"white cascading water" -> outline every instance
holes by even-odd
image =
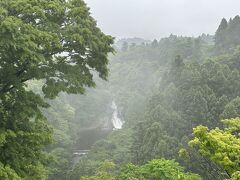
[[[112,108],[113,109],[112,122],[112,123],[114,127],[114,129],[122,129],[123,122],[122,121],[118,116],[118,111],[117,106],[115,102],[116,101],[112,101],[111,109]]]

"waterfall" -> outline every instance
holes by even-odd
[[[117,106],[114,100],[113,99],[111,107],[113,111],[112,118],[112,123],[114,127],[114,129],[121,129],[123,124],[122,120],[118,117],[118,111]]]

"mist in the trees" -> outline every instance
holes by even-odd
[[[226,180],[240,180],[240,31],[239,2],[234,0],[227,1],[157,0],[103,0],[99,1],[87,0],[56,0],[50,1],[16,0],[0,1],[0,180],[11,180],[147,180],[151,179],[176,180]]]
[[[113,0],[103,0],[99,1],[95,0],[86,0],[87,3],[93,16],[97,20],[98,24],[105,32],[114,36],[120,39],[130,37],[139,37],[152,40],[157,38],[157,39],[169,36],[172,33],[181,36],[181,35],[190,37],[194,36],[198,36],[203,33],[208,34],[214,34],[222,18],[228,19],[238,14],[240,9],[240,2],[237,0],[199,0],[195,1],[189,0]]]

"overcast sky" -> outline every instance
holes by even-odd
[[[159,39],[168,36],[172,33],[178,35],[197,36],[203,33],[214,34],[222,18],[225,17],[228,19],[240,13],[240,0],[85,0],[85,1],[91,9],[92,16],[96,19],[100,28],[106,33],[119,38],[130,37],[141,37],[147,39]]]

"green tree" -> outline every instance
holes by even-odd
[[[129,164],[122,168],[119,178],[121,180],[133,180],[138,179],[142,180],[149,179],[173,180],[199,180],[202,178],[201,177],[195,174],[189,173],[184,172],[184,168],[179,165],[178,163],[173,160],[158,159],[154,159],[145,164],[141,166],[136,166],[132,164]]]
[[[84,180],[113,180],[117,179],[112,175],[112,172],[115,168],[115,164],[112,162],[108,161],[104,161],[100,166],[97,171],[96,175],[94,176],[82,176],[81,179]]]
[[[50,144],[52,131],[39,109],[49,107],[40,96],[27,88],[28,80],[43,80],[42,90],[45,98],[55,98],[62,91],[68,93],[84,93],[85,87],[94,87],[93,72],[98,73],[101,78],[106,79],[108,74],[107,64],[108,64],[107,54],[114,51],[111,45],[113,41],[112,37],[106,35],[96,26],[96,22],[90,15],[89,10],[83,0],[55,0],[51,1],[43,0],[39,1],[35,0],[11,0],[7,1],[0,1],[0,110],[0,138],[0,161],[4,167],[14,170],[19,177],[27,179],[45,179],[48,173],[45,167],[49,162],[46,154],[42,151],[45,145]]]
[[[73,170],[69,172],[66,179],[69,180],[78,180],[83,176],[94,176],[96,174],[96,170],[100,167],[101,163],[100,161],[92,160],[87,160],[89,159],[82,158],[74,168]]]
[[[193,133],[195,138],[189,142],[189,145],[197,148],[201,155],[205,156],[209,158],[213,161],[221,166],[226,170],[227,174],[231,177],[239,177],[240,166],[240,136],[239,132],[240,128],[240,118],[236,118],[234,119],[227,119],[222,121],[226,127],[222,130],[217,128],[210,130],[206,127],[201,125],[193,129]]]
[[[5,168],[1,163],[0,166],[0,179],[4,179],[15,180],[20,180],[21,178],[17,175],[15,171],[10,168],[9,166],[5,166]]]
[[[226,40],[226,38],[225,33],[224,35],[226,28],[227,30],[228,24],[228,23],[226,19],[224,18],[223,18],[216,32],[215,37],[215,42],[217,46],[221,46],[223,45],[225,40]]]
[[[141,169],[140,167],[135,165],[131,163],[130,163],[126,165],[124,165],[121,169],[121,171],[119,177],[120,180],[145,180],[145,178],[142,174]]]
[[[240,117],[240,97],[237,97],[231,101],[225,106],[224,110],[221,115],[220,114],[221,119],[232,118]]]
[[[240,39],[238,35],[240,31],[240,16],[236,15],[233,19],[230,19],[228,23],[226,20],[227,19],[223,19],[220,24],[218,30],[216,31],[215,38],[215,45],[219,53],[226,52],[230,52],[236,48],[240,43]]]

